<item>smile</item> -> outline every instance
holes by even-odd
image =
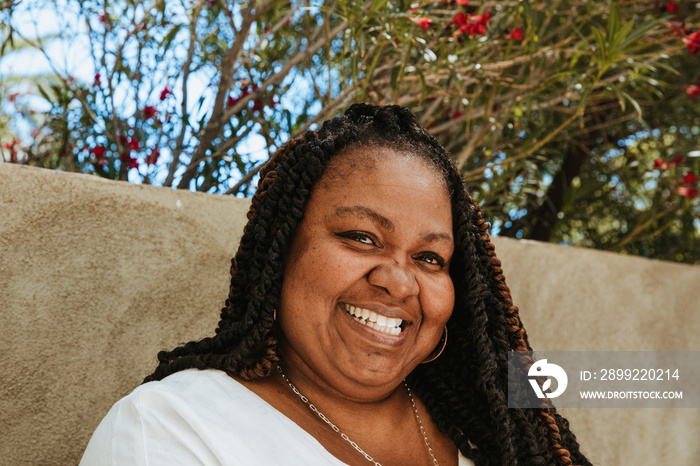
[[[346,312],[350,314],[356,321],[375,330],[391,335],[399,335],[402,330],[401,325],[403,319],[387,317],[369,310],[353,306],[346,303],[344,305]]]

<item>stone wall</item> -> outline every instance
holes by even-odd
[[[227,290],[230,259],[236,248],[248,204],[245,200],[108,181],[97,178],[4,164],[0,164],[0,364],[3,374],[0,390],[0,465],[52,465],[77,463],[91,433],[112,404],[134,387],[153,369],[157,351],[206,335],[215,327]],[[552,350],[700,350],[697,288],[700,283],[700,268],[536,242],[495,239],[496,248],[534,348]],[[586,453],[597,465],[696,464],[700,453],[700,409],[579,409],[565,411]]]

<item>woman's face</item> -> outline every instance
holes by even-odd
[[[454,287],[448,270],[454,247],[450,198],[444,181],[434,168],[416,156],[409,156],[384,148],[364,147],[350,150],[333,161],[313,192],[285,262],[284,279],[278,316],[282,334],[282,357],[289,370],[313,379],[318,384],[358,400],[390,392],[436,347],[454,305]]]

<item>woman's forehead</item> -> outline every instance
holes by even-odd
[[[358,145],[345,149],[331,160],[324,174],[319,181],[319,188],[326,189],[334,183],[360,173],[366,173],[377,169],[381,166],[383,176],[392,177],[392,171],[385,169],[387,164],[391,164],[398,169],[403,168],[407,165],[412,165],[422,172],[422,177],[426,182],[437,183],[446,187],[446,182],[443,176],[433,162],[413,151],[395,149],[388,147],[373,145]]]

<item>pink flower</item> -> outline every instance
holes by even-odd
[[[699,94],[700,96],[700,86],[694,84],[689,86],[685,89],[688,95],[691,99],[695,99]]]
[[[457,4],[461,6],[467,6],[469,4],[469,0],[457,0]]]
[[[160,95],[160,100],[163,101],[172,93],[169,87],[169,86],[166,85],[164,89],[162,91]]]
[[[684,40],[684,42],[688,48],[688,52],[692,55],[697,55],[700,51],[700,31],[697,31],[688,35]]]
[[[411,20],[412,21],[424,30],[424,32],[427,32],[432,22],[432,19],[428,18],[410,18]]]
[[[522,29],[515,27],[512,31],[506,38],[511,39],[515,41],[519,41],[523,39],[524,34]]]
[[[144,118],[148,120],[148,119],[152,118],[157,114],[157,110],[152,106],[145,106],[143,110],[143,114]]]

